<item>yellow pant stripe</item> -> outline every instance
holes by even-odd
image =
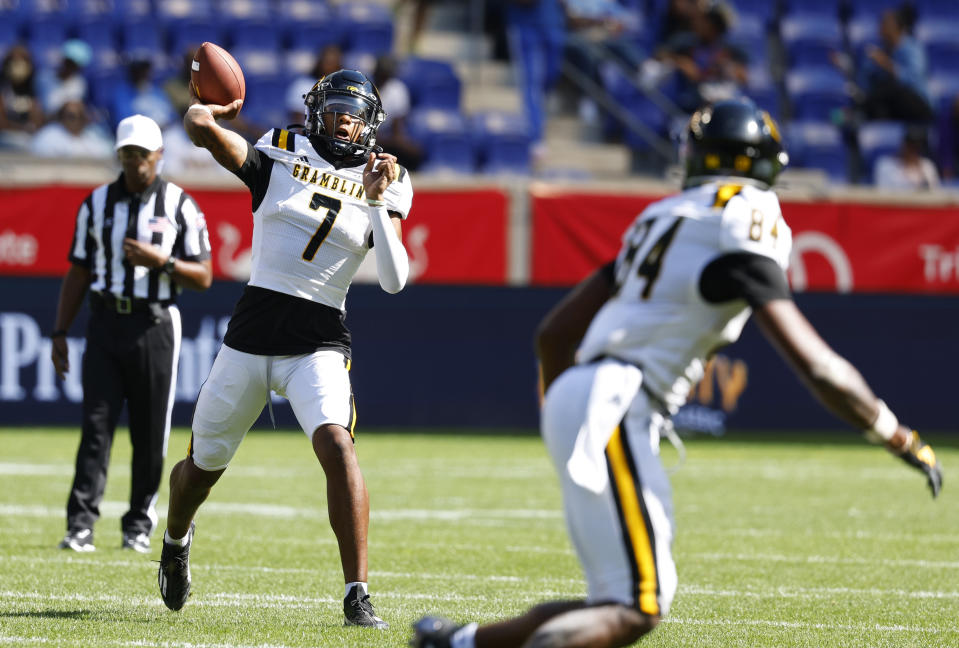
[[[655,559],[652,543],[643,510],[640,495],[637,491],[637,483],[629,466],[628,450],[624,444],[621,430],[618,426],[607,445],[606,452],[612,476],[612,483],[617,496],[621,518],[629,547],[632,551],[638,573],[637,601],[639,610],[647,615],[659,615],[660,611],[657,597],[658,583]]]

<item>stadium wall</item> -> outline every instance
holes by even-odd
[[[675,187],[637,182],[634,190],[597,186],[570,187],[520,181],[414,182],[418,193],[403,235],[411,256],[415,283],[397,296],[386,295],[375,285],[375,266],[364,264],[351,292],[348,319],[355,341],[354,381],[360,425],[534,427],[538,413],[532,335],[539,320],[573,282],[615,253],[624,227],[644,206]],[[786,195],[782,209],[796,236],[791,279],[798,301],[831,344],[856,363],[881,395],[912,425],[943,430],[959,429],[951,403],[955,368],[959,363],[959,215],[954,194],[909,197],[855,193],[826,196]],[[61,178],[55,166],[20,166],[0,179],[0,425],[77,424],[81,396],[78,370],[64,384],[56,380],[49,359],[49,334],[77,206],[92,186],[112,176],[103,170],[79,181],[75,167]],[[740,342],[717,356],[678,423],[698,430],[720,432],[725,425],[749,428],[836,427],[750,325]],[[184,338],[174,423],[187,425],[197,390],[208,371],[249,264],[249,198],[243,187],[186,185],[206,212],[213,242],[217,281],[207,294],[183,294]],[[74,353],[82,351],[83,321],[71,328]],[[296,425],[287,406],[276,406],[280,425]]]
[[[372,284],[353,287],[347,320],[354,337],[353,382],[360,426],[534,428],[537,422],[536,372],[531,340],[538,321],[566,290],[552,287],[413,285],[397,295],[388,295]],[[934,296],[799,294],[796,301],[831,344],[854,363],[905,422],[926,429],[959,431],[959,415],[955,407],[955,373],[959,362],[959,299]],[[54,316],[60,280],[52,278],[1,277],[0,286],[0,425],[78,425],[80,414],[79,370],[87,309],[71,330],[72,372],[64,384],[54,376],[47,333]],[[842,427],[814,401],[751,324],[741,340],[718,355],[678,423],[701,432],[720,433],[726,426],[765,429],[831,428]],[[242,283],[219,280],[206,294],[184,293],[180,303],[184,318],[184,336],[173,423],[188,426],[196,393],[206,377]],[[297,425],[286,402],[278,399],[274,408],[279,426]],[[264,415],[257,427],[270,426]]]

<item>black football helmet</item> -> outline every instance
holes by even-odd
[[[692,115],[685,134],[684,151],[686,171],[685,186],[691,186],[712,176],[732,176],[750,178],[767,188],[773,184],[778,175],[788,163],[788,155],[784,149],[777,124],[767,112],[758,108],[752,100],[747,98],[738,98],[717,102],[699,109]]]
[[[376,132],[386,117],[378,91],[372,82],[361,71],[344,69],[327,75],[319,80],[305,96],[305,129],[309,135],[319,137],[330,155],[340,160],[365,158],[375,146]],[[356,141],[350,142],[336,138],[326,131],[322,117],[323,113],[346,114],[362,121],[364,126]]]

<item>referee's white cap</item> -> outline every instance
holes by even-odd
[[[154,120],[144,115],[137,114],[125,118],[119,122],[117,129],[115,151],[129,145],[141,147],[150,151],[155,151],[163,147],[161,129]]]

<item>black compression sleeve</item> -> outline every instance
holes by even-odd
[[[265,196],[269,183],[273,162],[272,158],[255,149],[251,143],[247,142],[248,146],[247,156],[242,166],[234,172],[247,186],[251,191],[253,212],[257,209]]]
[[[709,263],[701,274],[699,283],[700,293],[708,303],[721,303],[737,299],[745,299],[750,306],[755,308],[775,299],[790,299],[791,297],[785,274],[776,262],[767,257],[751,253],[740,252],[723,255]]]

